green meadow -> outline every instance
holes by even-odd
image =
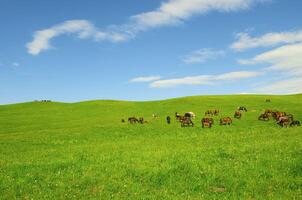
[[[266,109],[275,109],[293,114],[297,120],[302,120],[302,95],[279,96],[243,95],[231,95],[227,96],[198,96],[148,102],[113,101],[105,100],[74,103],[42,102],[33,102],[0,106],[0,199],[159,199],[292,199],[302,199],[302,127],[280,128],[273,119],[267,122],[257,121],[258,116]],[[182,128],[174,118],[175,111],[181,113],[192,111],[198,116],[194,120],[195,126]],[[238,106],[246,106],[248,110],[240,120],[235,120],[231,126],[219,126],[219,117],[233,116],[234,112]],[[214,127],[202,129],[200,121],[207,109],[220,109],[220,115],[216,117]],[[131,116],[144,117],[149,123],[145,125],[121,123],[121,118],[126,119]],[[172,122],[169,126],[165,120],[167,115],[171,116]],[[152,113],[159,114],[159,119],[152,119]],[[271,99],[271,103],[264,102],[267,98]]]

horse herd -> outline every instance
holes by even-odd
[[[268,109],[266,111],[258,117],[258,120],[265,121],[269,121],[270,119],[274,119],[277,123],[279,125],[283,127],[285,127],[292,126],[290,127],[297,126],[301,126],[301,125],[300,121],[294,119],[294,116],[291,114],[286,113],[286,112],[274,110]]]
[[[283,127],[294,126],[301,126],[300,121],[294,119],[294,115],[279,111],[276,110],[266,109],[265,112],[258,117],[258,120],[263,121],[269,121],[270,119],[274,119],[278,125]],[[197,116],[192,112],[187,112],[182,115],[177,112],[175,114],[175,120],[180,123],[181,127],[193,127],[194,125],[193,119]],[[203,117],[200,121],[202,128],[211,128],[214,124],[214,116],[219,116],[220,112],[218,109],[211,109],[204,113],[205,117]],[[143,124],[150,123],[142,117],[137,118],[135,117],[129,117],[127,121],[131,124]],[[240,106],[235,110],[233,118],[237,119],[241,119],[243,113],[248,111],[245,106]],[[230,117],[222,117],[219,121],[219,125],[230,125],[233,123],[233,119]],[[167,115],[166,119],[166,123],[169,124],[171,123],[171,117]],[[153,113],[152,117],[155,119],[159,118],[159,115]],[[126,122],[123,118],[122,123]],[[265,101],[268,102],[268,100]]]

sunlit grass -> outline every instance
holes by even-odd
[[[276,109],[292,113],[298,119],[302,120],[302,94],[292,96],[224,96],[192,97],[151,102],[94,101],[70,104],[37,102],[0,106],[0,199],[7,199],[128,199],[302,199],[302,128],[280,128],[274,121],[262,122],[257,120],[258,115],[266,108]],[[241,120],[235,120],[232,126],[218,126],[219,117],[215,117],[215,126],[211,129],[201,129],[200,120],[207,109],[216,108],[221,110],[221,116],[233,116],[237,106],[247,106],[248,112],[244,113]],[[165,124],[165,118],[168,114],[173,118],[175,111],[182,113],[190,110],[197,114],[194,128],[182,128],[174,119],[170,125]],[[130,116],[144,117],[151,123],[143,125],[133,125],[120,123],[122,118],[126,119]],[[151,119],[153,113],[159,114],[160,118],[155,120]],[[265,98],[270,98],[273,102],[265,103]]]

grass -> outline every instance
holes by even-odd
[[[295,118],[302,120],[302,95],[280,96],[240,95],[228,96],[200,96],[149,102],[103,101],[93,101],[67,104],[52,102],[48,103],[36,102],[0,106],[0,199],[196,199],[302,199],[302,128],[280,128],[274,121],[262,122],[257,120],[258,115],[268,108],[276,109],[294,114]],[[180,113],[191,111],[197,114],[194,128],[181,128],[173,117],[176,110]],[[200,121],[206,109],[216,108],[221,110],[221,115],[215,118],[215,126],[211,129],[201,129]],[[218,119],[222,116],[233,116],[235,109],[241,105],[246,106],[248,110],[240,120],[235,120],[232,126],[218,126]],[[151,123],[143,125],[122,124],[120,120],[134,115],[143,117]],[[172,124],[167,125],[164,118],[169,114],[172,118]],[[155,120],[150,119],[153,113],[159,114],[160,118]],[[272,103],[265,103],[265,98],[270,98]]]

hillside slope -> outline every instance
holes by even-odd
[[[302,199],[302,128],[280,128],[274,121],[264,122],[258,121],[257,117],[267,108],[276,109],[293,114],[298,120],[302,120],[302,95],[280,96],[245,95],[230,95],[228,96],[199,96],[149,102],[103,101],[92,101],[75,103],[35,102],[0,106],[0,199],[26,198],[43,199],[47,198],[56,199],[78,198],[115,199],[121,198],[132,199],[280,199]],[[173,117],[176,111],[180,113],[191,111],[197,114],[194,128],[181,128]],[[211,129],[202,129],[199,123],[205,111],[214,107],[221,111],[220,116],[215,118],[215,126]],[[222,116],[232,116],[238,106],[246,106],[248,110],[240,120],[234,120],[233,125],[226,127],[218,125],[218,119]],[[122,118],[126,119],[130,116],[144,117],[150,123],[142,125],[132,125],[120,122]],[[164,118],[169,114],[172,118],[172,124],[167,125]],[[154,112],[161,117],[155,120],[151,118]],[[264,102],[267,98],[271,99],[271,103]]]

